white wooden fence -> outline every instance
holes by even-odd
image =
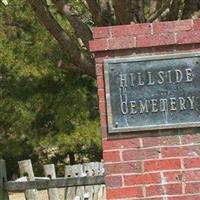
[[[0,159],[0,200],[9,200],[9,192],[21,192],[25,193],[26,200],[39,200],[38,194],[38,190],[48,190],[48,200],[61,200],[58,194],[58,188],[65,188],[64,200],[105,200],[104,171],[103,164],[98,162],[86,163],[85,164],[69,165],[65,166],[65,177],[60,178],[56,178],[55,168],[54,164],[44,165],[44,177],[35,177],[34,174],[31,162],[31,160],[26,160],[18,162],[20,174],[21,178],[20,178],[15,181],[7,181],[6,168],[5,161]]]

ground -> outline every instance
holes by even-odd
[[[23,193],[16,193],[14,194],[10,194],[9,196],[10,200],[25,200],[25,197]],[[42,190],[44,191],[39,191],[39,199],[46,200],[48,200],[48,194],[46,190]],[[60,195],[60,200],[64,200],[64,189],[59,189],[59,195],[60,193],[59,197]]]

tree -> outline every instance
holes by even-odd
[[[65,60],[63,59],[59,66],[66,70],[75,71],[95,77],[95,70],[94,57],[89,53],[88,42],[92,39],[91,26],[103,26],[124,24],[128,24],[132,22],[139,23],[158,21],[162,21],[184,19],[190,18],[194,16],[199,16],[200,2],[196,0],[53,0],[49,1],[41,0],[28,0],[28,2],[40,21],[57,41],[63,50],[63,53],[70,54],[71,62],[66,64]],[[66,23],[69,23],[73,29],[75,36],[71,34],[60,25],[55,16],[55,12],[61,16],[61,17],[66,19]]]
[[[185,19],[199,16],[200,2],[197,0],[50,0],[26,0],[0,0],[0,112],[0,156],[6,159],[10,167],[10,175],[17,169],[12,166],[20,159],[31,158],[37,166],[42,162],[67,163],[66,157],[69,156],[71,163],[76,162],[81,162],[85,160],[101,160],[101,148],[95,79],[95,64],[93,55],[89,51],[89,42],[92,38],[91,28],[95,26],[103,26],[124,24],[128,24],[132,22],[139,23],[170,20]],[[36,19],[33,14],[35,12]],[[37,20],[39,18],[40,25]]]
[[[30,15],[31,11],[25,0],[13,0],[6,5],[0,5],[0,103],[0,156],[7,160],[9,176],[17,172],[17,161],[23,159],[31,158],[35,168],[38,172],[43,164],[51,162],[61,165],[77,162],[101,160],[101,139],[100,135],[96,89],[95,81],[90,77],[72,72],[65,72],[61,69],[56,67],[60,58],[65,58],[65,61],[70,61],[68,54],[64,54],[57,43],[33,15]],[[58,18],[59,22],[65,26],[65,28],[72,32],[69,26],[65,24],[61,18]]]

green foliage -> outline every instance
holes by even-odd
[[[13,0],[6,6],[0,6],[0,102],[0,156],[7,160],[10,175],[16,172],[16,165],[18,160],[30,158],[34,161],[34,165],[38,167],[43,163],[52,162],[61,164],[69,162],[66,155],[71,154],[75,155],[76,162],[81,162],[87,160],[101,160],[100,137],[96,91],[96,86],[94,80],[82,75],[64,72],[56,67],[59,60],[63,59],[70,61],[66,55],[64,56],[57,43],[37,21],[29,7],[24,0]]]

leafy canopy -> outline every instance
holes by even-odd
[[[14,173],[17,168],[13,168],[17,161],[22,159],[31,158],[39,170],[42,163],[52,162],[63,163],[68,163],[67,156],[69,154],[75,155],[76,162],[81,162],[84,160],[101,160],[100,137],[96,91],[96,86],[94,80],[84,75],[71,72],[65,72],[57,67],[60,59],[65,57],[65,60],[69,60],[68,56],[64,54],[57,43],[31,13],[31,11],[24,0],[12,0],[8,5],[0,7],[0,102],[0,156],[7,160],[9,168],[9,174]],[[62,24],[62,19],[57,18]],[[67,29],[71,29],[65,25]]]

